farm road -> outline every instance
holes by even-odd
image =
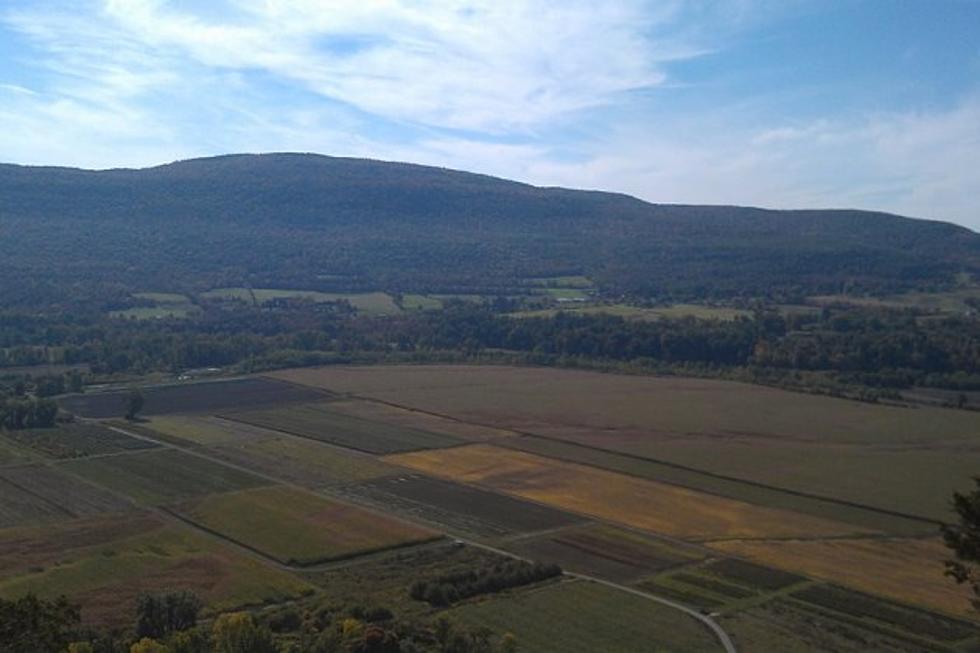
[[[318,572],[361,564],[375,556],[381,556],[391,551],[383,551],[372,555],[309,566],[298,566],[285,564],[262,553],[178,516],[163,508],[157,508],[156,512],[171,520],[176,520],[212,538],[216,538],[238,550],[288,571]],[[696,619],[712,631],[727,653],[738,653],[734,643],[725,630],[708,615],[671,600],[646,592],[584,574],[565,572],[567,576],[593,582],[643,598],[677,610]],[[168,448],[175,449],[207,460],[211,462],[252,474],[268,481],[318,495],[333,501],[349,502],[328,493],[307,488],[209,455],[201,451],[177,445],[110,425],[109,428],[119,433]],[[471,546],[514,559],[527,560],[511,552],[456,535],[443,529],[453,539]],[[382,516],[391,517],[390,514],[359,504],[350,504]],[[417,547],[435,546],[441,541],[421,543]]]

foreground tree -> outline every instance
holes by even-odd
[[[945,542],[955,555],[955,560],[946,560],[946,574],[960,584],[968,583],[974,594],[972,601],[974,608],[980,611],[980,477],[974,477],[976,487],[969,493],[954,493],[952,501],[953,508],[959,518],[959,523],[944,525],[942,529]]]
[[[0,599],[0,651],[7,653],[35,653],[60,652],[66,650],[80,622],[79,610],[63,596],[53,601],[41,600],[31,594],[19,599],[11,601]]]
[[[142,594],[137,601],[137,618],[136,633],[139,638],[161,639],[175,633],[193,628],[196,624],[198,615],[203,606],[202,600],[190,591],[180,591],[157,594]]]
[[[126,398],[126,419],[131,420],[135,420],[138,413],[142,410],[144,403],[144,397],[142,393],[139,389],[133,388],[128,394]]]

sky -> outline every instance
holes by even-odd
[[[0,162],[97,168],[140,167],[222,153],[292,151],[414,162],[467,170],[538,184],[625,192],[652,202],[750,205],[777,208],[864,208],[950,221],[980,229],[980,0],[553,0],[547,1],[299,0],[0,0]]]

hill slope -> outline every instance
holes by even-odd
[[[837,291],[844,284],[869,289],[892,290],[948,283],[957,272],[980,272],[980,235],[955,225],[863,211],[779,211],[719,206],[653,205],[624,195],[537,187],[475,174],[414,165],[298,154],[230,155],[186,161],[148,169],[99,171],[0,165],[0,226],[6,253],[0,264],[0,300],[13,304],[119,297],[133,290],[200,290],[220,285],[252,284],[330,290],[377,288],[439,292],[474,290],[505,293],[527,277],[585,273],[607,291],[654,295],[692,296]]]

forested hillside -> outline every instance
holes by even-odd
[[[468,173],[412,165],[296,154],[238,155],[187,161],[144,170],[84,170],[0,165],[0,228],[5,252],[0,264],[0,301],[9,306],[98,304],[102,310],[140,290],[195,292],[223,286],[278,287],[328,291],[378,289],[403,292],[509,294],[520,288],[527,278],[575,274],[588,275],[604,294],[678,299],[743,296],[790,297],[845,290],[893,291],[946,286],[959,274],[980,271],[980,235],[949,224],[860,211],[777,211],[721,206],[652,205],[624,195],[536,187]]]

